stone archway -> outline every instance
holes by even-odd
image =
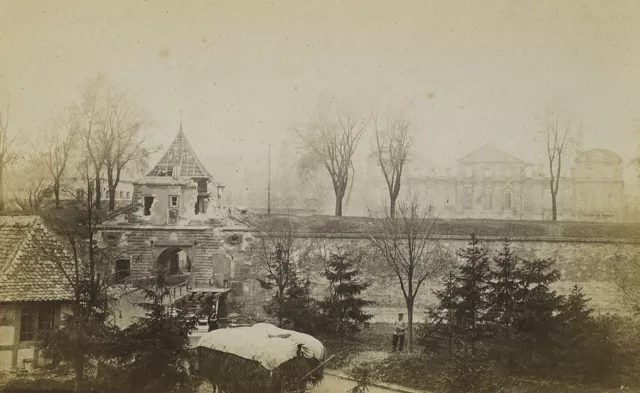
[[[166,247],[156,258],[156,265],[164,270],[169,284],[177,284],[184,281],[191,273],[193,262],[190,257],[188,248],[178,247]]]

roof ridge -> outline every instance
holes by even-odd
[[[463,156],[457,159],[457,162],[463,162],[468,159],[474,155],[476,155],[480,152],[488,150],[493,150],[491,151],[497,152],[504,156],[508,157],[512,161],[523,162],[523,160],[508,152],[496,146],[489,143],[487,143],[477,148]]]
[[[197,163],[208,177],[213,180],[213,176],[209,173],[207,169],[200,160],[198,156],[193,149],[191,145],[186,137],[186,135],[182,129],[180,131],[183,135],[183,137],[185,141],[186,147],[187,147]]]

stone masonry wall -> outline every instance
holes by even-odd
[[[575,283],[581,287],[598,312],[626,313],[630,311],[612,281],[611,270],[614,263],[623,263],[623,256],[630,251],[640,252],[640,244],[587,240],[582,241],[534,240],[519,239],[511,242],[511,247],[517,255],[523,258],[541,258],[555,260],[555,267],[562,273],[562,278],[555,288],[561,294],[568,294]],[[393,321],[396,313],[405,309],[404,299],[398,283],[398,279],[383,259],[377,256],[368,238],[351,234],[333,234],[329,236],[307,236],[299,240],[313,242],[314,255],[310,258],[307,265],[313,285],[314,296],[321,297],[326,293],[327,284],[321,273],[324,265],[322,256],[331,252],[348,251],[362,251],[364,255],[360,266],[362,279],[372,282],[371,287],[364,293],[364,297],[375,302],[375,306],[370,310],[375,316],[374,321]],[[439,288],[438,280],[426,282],[420,290],[416,303],[416,320],[423,319],[428,308],[434,304],[433,290]],[[251,282],[253,277],[249,277],[247,288],[249,298],[254,299],[252,306],[257,312],[270,295]],[[468,246],[468,238],[459,237],[440,239],[447,245],[452,255],[460,248]],[[505,240],[498,238],[479,238],[493,256],[503,245]],[[259,269],[254,267],[252,274],[259,274]]]
[[[251,239],[256,236],[245,230],[232,230],[208,226],[167,228],[134,226],[115,227],[103,229],[104,237],[108,237],[107,233],[118,233],[125,238],[124,245],[132,257],[132,274],[137,275],[147,275],[155,265],[158,255],[167,247],[181,247],[192,260],[192,279],[202,281],[212,280],[214,285],[221,285],[224,279],[244,282],[244,296],[239,298],[246,302],[249,309],[259,312],[270,295],[260,288],[255,279],[260,275],[259,261],[251,251]],[[626,307],[611,280],[611,267],[616,263],[624,263],[624,254],[640,252],[640,242],[634,241],[633,236],[623,240],[581,237],[541,236],[534,237],[518,236],[511,241],[513,251],[522,258],[546,258],[554,260],[562,275],[562,282],[556,286],[559,292],[567,293],[574,284],[579,284],[598,310],[605,312],[626,312]],[[313,242],[313,254],[308,263],[315,295],[320,297],[326,292],[326,282],[320,274],[324,266],[322,256],[329,252],[352,250],[364,252],[361,270],[363,278],[373,284],[364,295],[377,303],[373,311],[377,320],[393,318],[394,313],[404,308],[404,303],[397,279],[383,260],[377,256],[366,233],[302,233],[299,241]],[[429,306],[433,304],[432,290],[439,286],[437,282],[426,282],[420,291],[416,304],[416,316],[419,320]],[[458,249],[467,245],[469,236],[461,234],[441,236],[440,241],[447,245],[452,255]],[[503,236],[479,236],[492,255],[503,246]]]

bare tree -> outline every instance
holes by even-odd
[[[449,250],[435,236],[436,220],[432,218],[432,209],[430,205],[424,212],[415,196],[407,202],[399,203],[398,209],[399,217],[393,219],[387,211],[385,218],[373,221],[377,231],[371,237],[372,244],[398,278],[399,284],[406,303],[408,324],[408,351],[411,352],[413,348],[413,315],[416,298],[425,281],[433,279],[443,272],[449,264]]]
[[[562,171],[562,161],[568,146],[571,142],[571,124],[569,120],[562,122],[560,113],[549,112],[546,124],[543,130],[543,137],[546,143],[546,147],[550,180],[549,179],[552,208],[552,220],[557,222],[557,196],[559,188],[559,184]]]
[[[105,151],[105,166],[107,179],[109,202],[109,211],[115,211],[116,190],[121,178],[123,171],[133,165],[138,169],[146,168],[148,156],[158,149],[156,148],[150,149],[146,147],[148,139],[144,132],[143,123],[134,103],[122,94],[118,94],[116,99],[112,100],[108,109],[108,124],[102,138],[102,147]]]
[[[124,170],[136,165],[138,169],[146,166],[148,157],[156,150],[147,148],[147,137],[144,133],[142,117],[135,103],[124,93],[113,88],[102,77],[98,77],[89,83],[83,97],[82,105],[77,109],[76,126],[80,134],[85,153],[92,165],[95,175],[96,205],[101,208],[102,196],[102,186],[103,176],[106,175],[109,202],[108,207],[110,211],[115,210],[116,190]]]
[[[0,108],[0,212],[4,211],[5,207],[4,194],[4,182],[3,175],[8,166],[15,160],[15,156],[12,152],[11,149],[17,135],[17,134],[10,138],[9,131],[9,105],[4,113]]]
[[[85,192],[76,195],[70,190],[62,190],[75,196],[78,208],[71,211],[53,210],[42,215],[48,225],[66,247],[69,253],[62,253],[55,249],[50,249],[50,244],[43,238],[34,238],[34,240],[64,275],[74,294],[72,315],[66,320],[64,328],[52,333],[62,336],[43,339],[43,348],[47,354],[63,354],[72,364],[75,374],[76,392],[80,389],[85,378],[85,369],[92,359],[100,356],[97,350],[108,329],[108,316],[111,311],[109,307],[112,299],[108,289],[117,285],[116,276],[115,261],[125,255],[132,257],[133,251],[123,247],[123,242],[119,240],[105,242],[101,233],[101,226],[111,217],[106,209],[98,207],[96,197],[94,171],[86,157],[79,170]]]
[[[335,120],[330,119],[327,115],[321,114],[304,130],[295,130],[303,143],[303,155],[299,165],[314,168],[318,164],[324,167],[330,175],[335,195],[335,216],[343,216],[343,200],[350,185],[352,186],[355,173],[352,158],[357,148],[360,139],[368,124],[368,120],[358,121],[352,117],[338,112]]]
[[[13,175],[13,201],[21,210],[34,212],[38,211],[42,208],[47,196],[51,189],[51,180],[47,174],[47,165],[44,154],[41,153],[32,155],[24,156],[17,159],[16,171]]]
[[[252,246],[252,251],[258,260],[260,272],[263,278],[258,279],[263,289],[274,290],[274,301],[279,304],[285,300],[287,290],[296,285],[302,270],[310,255],[313,247],[313,242],[304,240],[300,238],[297,226],[290,217],[276,217],[259,219],[255,226],[257,239]],[[282,312],[276,312],[279,326],[283,323],[284,316]]]
[[[55,208],[60,208],[60,194],[62,182],[68,171],[69,164],[76,145],[76,140],[78,136],[75,128],[68,124],[64,129],[56,128],[45,135],[46,151],[44,158],[47,169],[51,177],[52,189],[55,200]]]
[[[403,170],[408,158],[410,148],[413,143],[413,135],[409,133],[410,125],[404,116],[401,114],[387,120],[382,127],[378,127],[378,121],[374,117],[374,122],[377,159],[386,182],[390,199],[389,214],[391,218],[395,218],[396,203],[401,186],[401,179]]]
[[[94,183],[92,189],[95,194],[95,206],[99,211],[102,206],[102,196],[103,192],[102,181],[103,171],[107,152],[102,147],[102,138],[100,137],[106,133],[107,123],[107,114],[104,109],[102,93],[104,83],[103,78],[99,77],[94,80],[90,81],[86,90],[83,95],[81,105],[75,109],[76,112],[73,118],[73,127],[78,131],[82,144],[85,157],[83,161],[86,164],[90,164],[93,174],[92,179]]]

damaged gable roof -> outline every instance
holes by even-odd
[[[197,157],[187,139],[181,127],[178,134],[164,155],[148,174],[147,176],[156,177],[173,177],[195,179],[212,179],[212,177]]]
[[[73,268],[73,259],[53,233],[46,228],[43,219],[37,216],[1,216],[0,221],[0,302],[45,301],[57,301],[72,300],[74,292],[72,287],[59,266],[63,266],[67,272],[71,273]]]

